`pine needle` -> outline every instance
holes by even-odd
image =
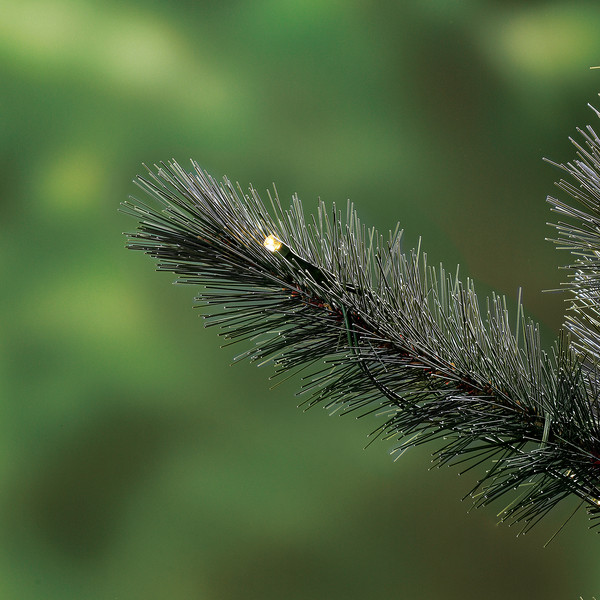
[[[519,298],[516,316],[511,317],[501,295],[479,302],[473,282],[431,267],[420,248],[402,253],[402,230],[397,228],[386,237],[363,226],[350,202],[344,212],[320,203],[314,216],[306,217],[300,200],[293,196],[290,208],[284,211],[276,190],[269,194],[270,211],[253,188],[244,193],[227,179],[219,183],[194,162],[189,173],[176,162],[157,165],[135,181],[146,198],[125,203],[123,210],[138,220],[138,230],[128,234],[128,248],[145,252],[155,259],[159,270],[175,272],[178,282],[201,287],[197,301],[204,308],[207,326],[219,326],[227,343],[245,343],[244,357],[259,364],[271,363],[282,381],[302,370],[304,406],[324,405],[331,413],[367,415],[380,420],[373,437],[395,441],[394,457],[424,443],[434,448],[434,464],[455,464],[466,470],[487,465],[471,494],[475,507],[510,498],[500,514],[502,520],[521,522],[526,532],[562,500],[574,493],[586,504],[593,519],[600,515],[600,450],[597,366],[600,356],[600,140],[589,126],[574,162],[559,166],[576,184],[561,181],[558,186],[578,202],[579,208],[550,197],[554,211],[578,223],[558,223],[559,244],[576,255],[567,287],[573,297],[565,328],[549,351],[541,347],[538,325],[525,317]]]

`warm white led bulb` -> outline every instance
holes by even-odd
[[[277,238],[273,235],[270,235],[263,240],[263,245],[270,251],[274,253],[279,251],[282,247],[282,242]]]

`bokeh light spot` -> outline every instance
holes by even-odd
[[[88,208],[98,196],[98,189],[101,188],[103,169],[103,160],[87,149],[70,148],[67,153],[54,155],[41,174],[38,194],[47,208],[63,213],[68,212],[79,212]]]
[[[579,73],[582,66],[591,66],[600,51],[600,39],[597,34],[596,22],[574,5],[557,4],[549,5],[544,11],[538,8],[534,10],[526,9],[508,14],[500,26],[496,21],[488,28],[487,44],[499,61],[506,61],[506,67],[535,78],[554,79]]]

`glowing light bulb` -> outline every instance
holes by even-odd
[[[280,240],[273,235],[268,235],[263,242],[264,247],[273,253],[278,252],[282,248],[283,244]]]

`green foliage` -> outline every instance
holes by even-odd
[[[503,518],[530,528],[562,500],[573,493],[596,515],[600,498],[598,475],[600,465],[596,333],[581,333],[597,316],[594,279],[598,271],[597,189],[597,137],[586,137],[592,153],[566,168],[589,191],[585,197],[565,182],[560,187],[587,204],[589,216],[554,199],[554,207],[569,215],[587,219],[587,230],[559,224],[559,231],[579,255],[573,284],[575,317],[566,322],[577,338],[575,344],[563,333],[548,353],[541,348],[538,325],[523,318],[520,304],[512,322],[503,298],[493,294],[482,309],[472,282],[428,266],[426,254],[417,249],[405,254],[401,248],[402,232],[398,229],[386,238],[362,225],[350,203],[345,212],[320,205],[315,216],[306,218],[297,196],[287,211],[282,208],[277,194],[270,196],[271,213],[252,187],[247,195],[227,180],[219,184],[195,163],[189,173],[174,161],[136,180],[141,188],[154,202],[149,205],[134,199],[124,209],[141,221],[138,232],[129,234],[129,248],[151,254],[158,262],[158,269],[177,273],[177,282],[205,286],[197,300],[207,307],[207,324],[221,327],[226,340],[253,342],[243,355],[257,362],[272,361],[279,377],[301,372],[306,405],[324,404],[331,412],[373,414],[384,420],[373,434],[398,441],[397,454],[423,443],[435,443],[437,464],[455,464],[466,470],[483,463],[484,473],[471,493],[477,507],[504,498]]]
[[[575,261],[569,267],[571,273],[566,286],[571,294],[570,306],[566,318],[566,326],[574,335],[573,344],[584,358],[588,369],[593,371],[600,358],[600,140],[592,127],[588,126],[585,130],[578,130],[583,138],[582,144],[571,139],[577,150],[577,159],[564,165],[555,165],[568,174],[569,180],[562,179],[556,184],[576,201],[575,206],[552,197],[548,198],[553,210],[561,216],[566,216],[569,220],[555,225],[560,237],[556,242],[560,248],[569,250],[575,256]]]

